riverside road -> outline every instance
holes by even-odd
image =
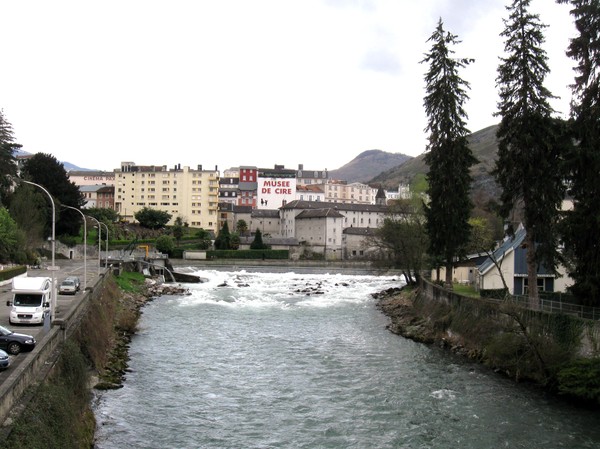
[[[58,294],[58,286],[63,279],[68,276],[76,276],[80,278],[81,284],[81,290],[74,295],[57,295],[57,304],[56,319],[65,315],[67,311],[82,299],[84,288],[84,265],[88,265],[86,267],[88,286],[99,274],[98,261],[90,259],[84,264],[83,260],[66,260],[56,260],[54,264],[60,268],[54,272],[57,285],[56,290]],[[39,342],[49,330],[49,324],[32,326],[24,325],[9,324],[9,317],[10,307],[7,306],[7,301],[12,301],[12,281],[4,281],[0,286],[0,325],[6,327],[15,332],[31,335]],[[11,360],[11,365],[6,371],[0,371],[0,383],[28,356],[28,353],[23,353],[16,356],[10,356]],[[47,277],[52,278],[52,272],[42,267],[39,269],[29,269],[27,273],[28,277]]]

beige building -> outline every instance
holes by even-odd
[[[346,181],[332,180],[328,180],[326,184],[322,185],[325,196],[325,201],[329,202],[347,204],[376,204],[376,199],[377,189],[358,182],[348,184]]]
[[[158,210],[164,211],[172,215],[170,225],[179,216],[192,227],[201,228],[218,232],[218,204],[219,174],[218,170],[204,170],[200,164],[195,170],[177,165],[169,170],[166,166],[141,166],[131,162],[123,162],[120,169],[115,170],[115,209],[124,220],[131,222],[135,221],[134,214],[145,207]]]

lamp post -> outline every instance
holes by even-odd
[[[98,224],[97,227],[99,231],[98,240],[98,274],[100,274],[101,263],[100,262],[101,242],[101,229],[100,222],[95,218],[87,215],[85,216],[93,220]]]
[[[87,223],[85,217],[85,216],[82,211],[76,208],[71,206],[63,205],[63,207],[75,210],[81,214],[83,218],[84,230],[84,286],[83,291],[87,286]]]
[[[104,223],[102,222],[100,222],[98,223],[106,228],[106,234],[105,253],[105,267],[109,266],[108,265],[108,247],[109,233],[108,226]]]
[[[58,268],[55,264],[55,228],[56,218],[55,205],[54,200],[51,194],[42,186],[36,183],[20,179],[20,181],[37,187],[44,191],[50,199],[52,207],[52,228],[51,245],[52,261],[51,266],[47,268],[51,271],[52,287],[52,299],[51,318],[51,322],[53,322],[55,318],[57,303],[57,294],[56,285],[55,272]]]

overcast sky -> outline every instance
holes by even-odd
[[[467,106],[469,129],[473,132],[499,122],[493,115],[497,108],[496,72],[503,45],[500,35],[509,0],[187,0],[24,1],[0,0],[2,67],[0,71],[0,107],[13,126],[17,142],[30,153],[44,152],[84,168],[112,170],[126,160],[142,165],[184,165],[223,169],[244,164],[268,168],[276,164],[315,170],[339,168],[365,150],[374,149],[417,156],[425,151],[424,74],[428,67],[419,63],[431,47],[427,41],[441,17],[445,27],[463,42],[455,48],[456,56],[473,58],[477,61],[459,75],[471,84]],[[552,103],[555,109],[567,116],[574,63],[563,54],[574,31],[568,7],[549,0],[532,0],[532,9],[547,26],[545,47],[551,71],[546,86],[561,99]]]

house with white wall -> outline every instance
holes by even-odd
[[[502,276],[506,283],[510,294],[517,295],[528,295],[527,250],[524,244],[524,240],[526,233],[524,228],[520,226],[512,237],[507,237],[501,245],[493,252],[492,257],[488,257],[477,267],[475,284],[479,290],[498,289],[504,288]],[[558,267],[558,276],[552,273],[540,263],[537,274],[537,284],[540,292],[566,292],[567,288],[574,283],[566,273],[566,269],[562,266]]]

